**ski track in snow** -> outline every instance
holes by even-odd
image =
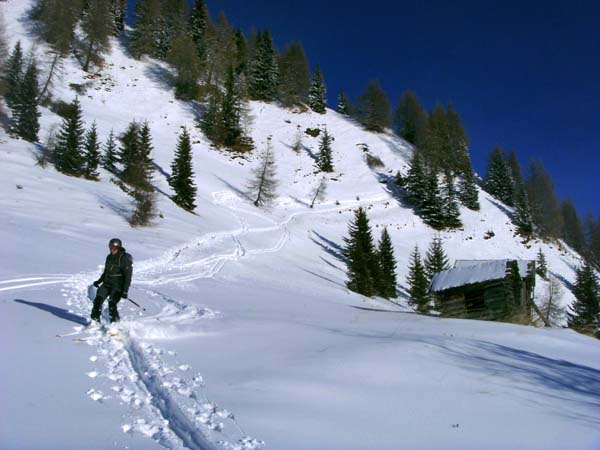
[[[175,356],[174,352],[164,351],[143,339],[169,339],[187,336],[182,327],[200,329],[199,321],[219,317],[218,312],[186,304],[157,291],[154,287],[173,283],[178,284],[216,276],[228,261],[235,261],[254,255],[278,252],[286,245],[290,235],[288,227],[299,215],[320,214],[338,211],[342,206],[294,212],[281,222],[273,220],[273,226],[249,227],[243,216],[252,216],[264,220],[268,217],[260,212],[240,208],[246,202],[232,191],[213,192],[213,202],[226,207],[240,224],[236,230],[209,233],[178,248],[168,251],[159,257],[135,263],[133,288],[146,294],[145,299],[150,301],[160,310],[156,315],[138,318],[129,314],[123,316],[118,336],[110,336],[98,329],[86,330],[82,326],[75,327],[74,333],[59,334],[59,338],[85,333],[77,342],[95,347],[98,354],[89,358],[95,368],[86,374],[92,380],[108,378],[113,384],[110,395],[92,386],[87,393],[90,399],[101,404],[106,401],[118,401],[129,407],[126,417],[128,422],[121,425],[124,433],[139,432],[167,448],[251,450],[263,447],[265,442],[246,436],[230,411],[222,409],[209,400],[202,376],[197,373],[185,376],[190,369],[189,364],[169,364],[166,359]],[[83,317],[89,317],[91,306],[87,291],[96,273],[42,275],[0,281],[0,292],[62,283],[67,304]],[[253,234],[281,232],[280,236],[273,246],[248,249],[240,242],[242,237]],[[343,207],[377,203],[389,200],[386,194],[367,199],[345,201]],[[237,438],[230,437],[226,429],[232,427]],[[98,366],[98,362],[104,362],[107,372],[102,372]],[[218,251],[222,247],[227,247],[227,251]]]

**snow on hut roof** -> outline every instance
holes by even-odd
[[[430,286],[430,290],[436,292],[443,291],[451,288],[488,281],[501,279],[505,278],[508,260],[457,260],[454,268],[438,273],[434,276]],[[520,275],[523,277],[528,274],[528,261],[518,261]]]

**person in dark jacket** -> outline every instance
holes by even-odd
[[[109,245],[110,252],[106,259],[104,270],[101,277],[92,284],[98,288],[96,296],[94,300],[91,318],[94,321],[99,323],[103,304],[106,298],[109,297],[109,311],[111,323],[119,321],[119,316],[117,305],[121,298],[127,298],[132,276],[132,258],[123,247],[120,239],[115,238],[110,240]]]

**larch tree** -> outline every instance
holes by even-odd
[[[378,132],[382,132],[391,126],[392,120],[391,106],[388,98],[378,81],[372,80],[367,85],[365,90],[358,99],[356,112],[358,120],[364,125],[367,130]]]
[[[411,91],[406,91],[401,96],[394,115],[394,129],[396,133],[407,141],[414,145],[419,145],[423,140],[424,133],[427,122],[427,112],[421,105],[416,94]]]
[[[327,190],[327,179],[324,175],[318,183],[311,192],[310,197],[311,199],[310,208],[313,208],[316,203],[324,200]]]
[[[303,47],[300,42],[293,42],[286,47],[279,61],[280,76],[279,89],[279,97],[285,106],[289,107],[306,103],[308,98],[311,79],[309,64]]]
[[[269,137],[265,148],[260,157],[259,164],[253,171],[253,177],[249,183],[249,194],[255,196],[254,205],[258,207],[270,205],[277,196],[277,191],[278,181],[276,177],[276,168],[273,147],[271,141],[271,137]]]
[[[115,24],[113,15],[111,14],[112,0],[86,0],[81,23],[81,27],[84,34],[84,40],[83,44],[84,50],[83,70],[88,72],[91,64],[99,65],[103,62],[102,54],[109,50],[110,36],[114,34],[114,28]]]

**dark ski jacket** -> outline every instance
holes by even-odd
[[[132,274],[132,256],[126,252],[125,248],[121,248],[118,253],[114,255],[111,253],[107,256],[103,273],[98,281],[108,287],[114,288],[122,293],[127,293],[131,284]]]

